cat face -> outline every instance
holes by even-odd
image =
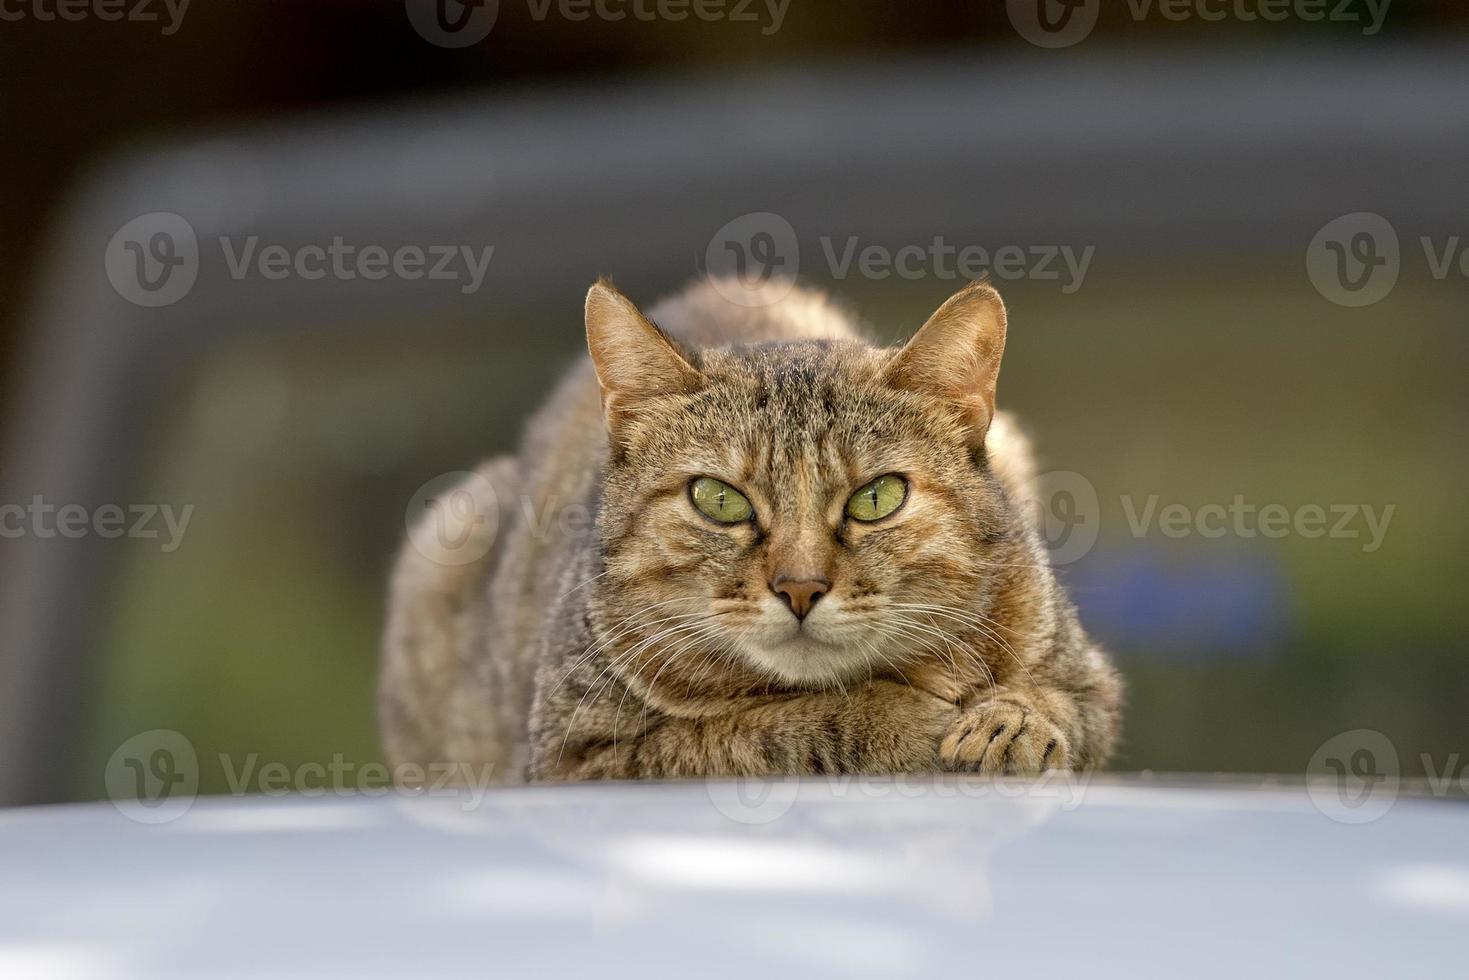
[[[853,341],[803,341],[682,351],[617,294],[589,299],[589,337],[604,395],[611,447],[598,521],[608,573],[600,583],[601,607],[643,647],[650,661],[735,673],[796,686],[822,686],[883,670],[944,644],[944,616],[960,615],[982,598],[992,563],[985,557],[1007,528],[1004,496],[983,461],[983,436],[993,410],[994,378],[1003,341],[1003,307],[988,287],[972,287],[944,306],[903,351],[878,349]]]

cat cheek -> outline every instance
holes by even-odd
[[[704,518],[684,516],[668,530],[669,535],[680,534],[689,540],[696,541],[702,549],[711,554],[724,555],[735,555],[747,552],[758,540],[758,532],[748,523],[721,525]]]

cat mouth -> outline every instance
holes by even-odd
[[[809,619],[797,619],[792,617],[781,634],[772,638],[776,646],[816,644],[826,647],[838,646],[829,638],[828,631],[817,625],[813,625]]]
[[[787,637],[778,644],[782,646],[817,646],[828,649],[840,648],[840,644],[818,637],[813,630],[797,624]]]

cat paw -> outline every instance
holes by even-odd
[[[1066,769],[1069,765],[1069,744],[1063,732],[1045,716],[1025,702],[1010,697],[1000,696],[968,708],[940,744],[940,758],[945,770],[997,774],[1029,774],[1051,769]]]

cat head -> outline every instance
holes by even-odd
[[[797,340],[691,349],[666,334],[607,282],[592,287],[585,306],[589,348],[601,391],[610,450],[597,522],[607,570],[597,589],[607,622],[669,660],[795,686],[823,686],[896,664],[942,643],[943,610],[970,610],[986,588],[992,548],[1010,528],[1004,495],[985,461],[985,436],[995,413],[995,390],[1006,333],[1006,311],[995,289],[976,283],[953,295],[900,349],[879,348],[854,339]]]

